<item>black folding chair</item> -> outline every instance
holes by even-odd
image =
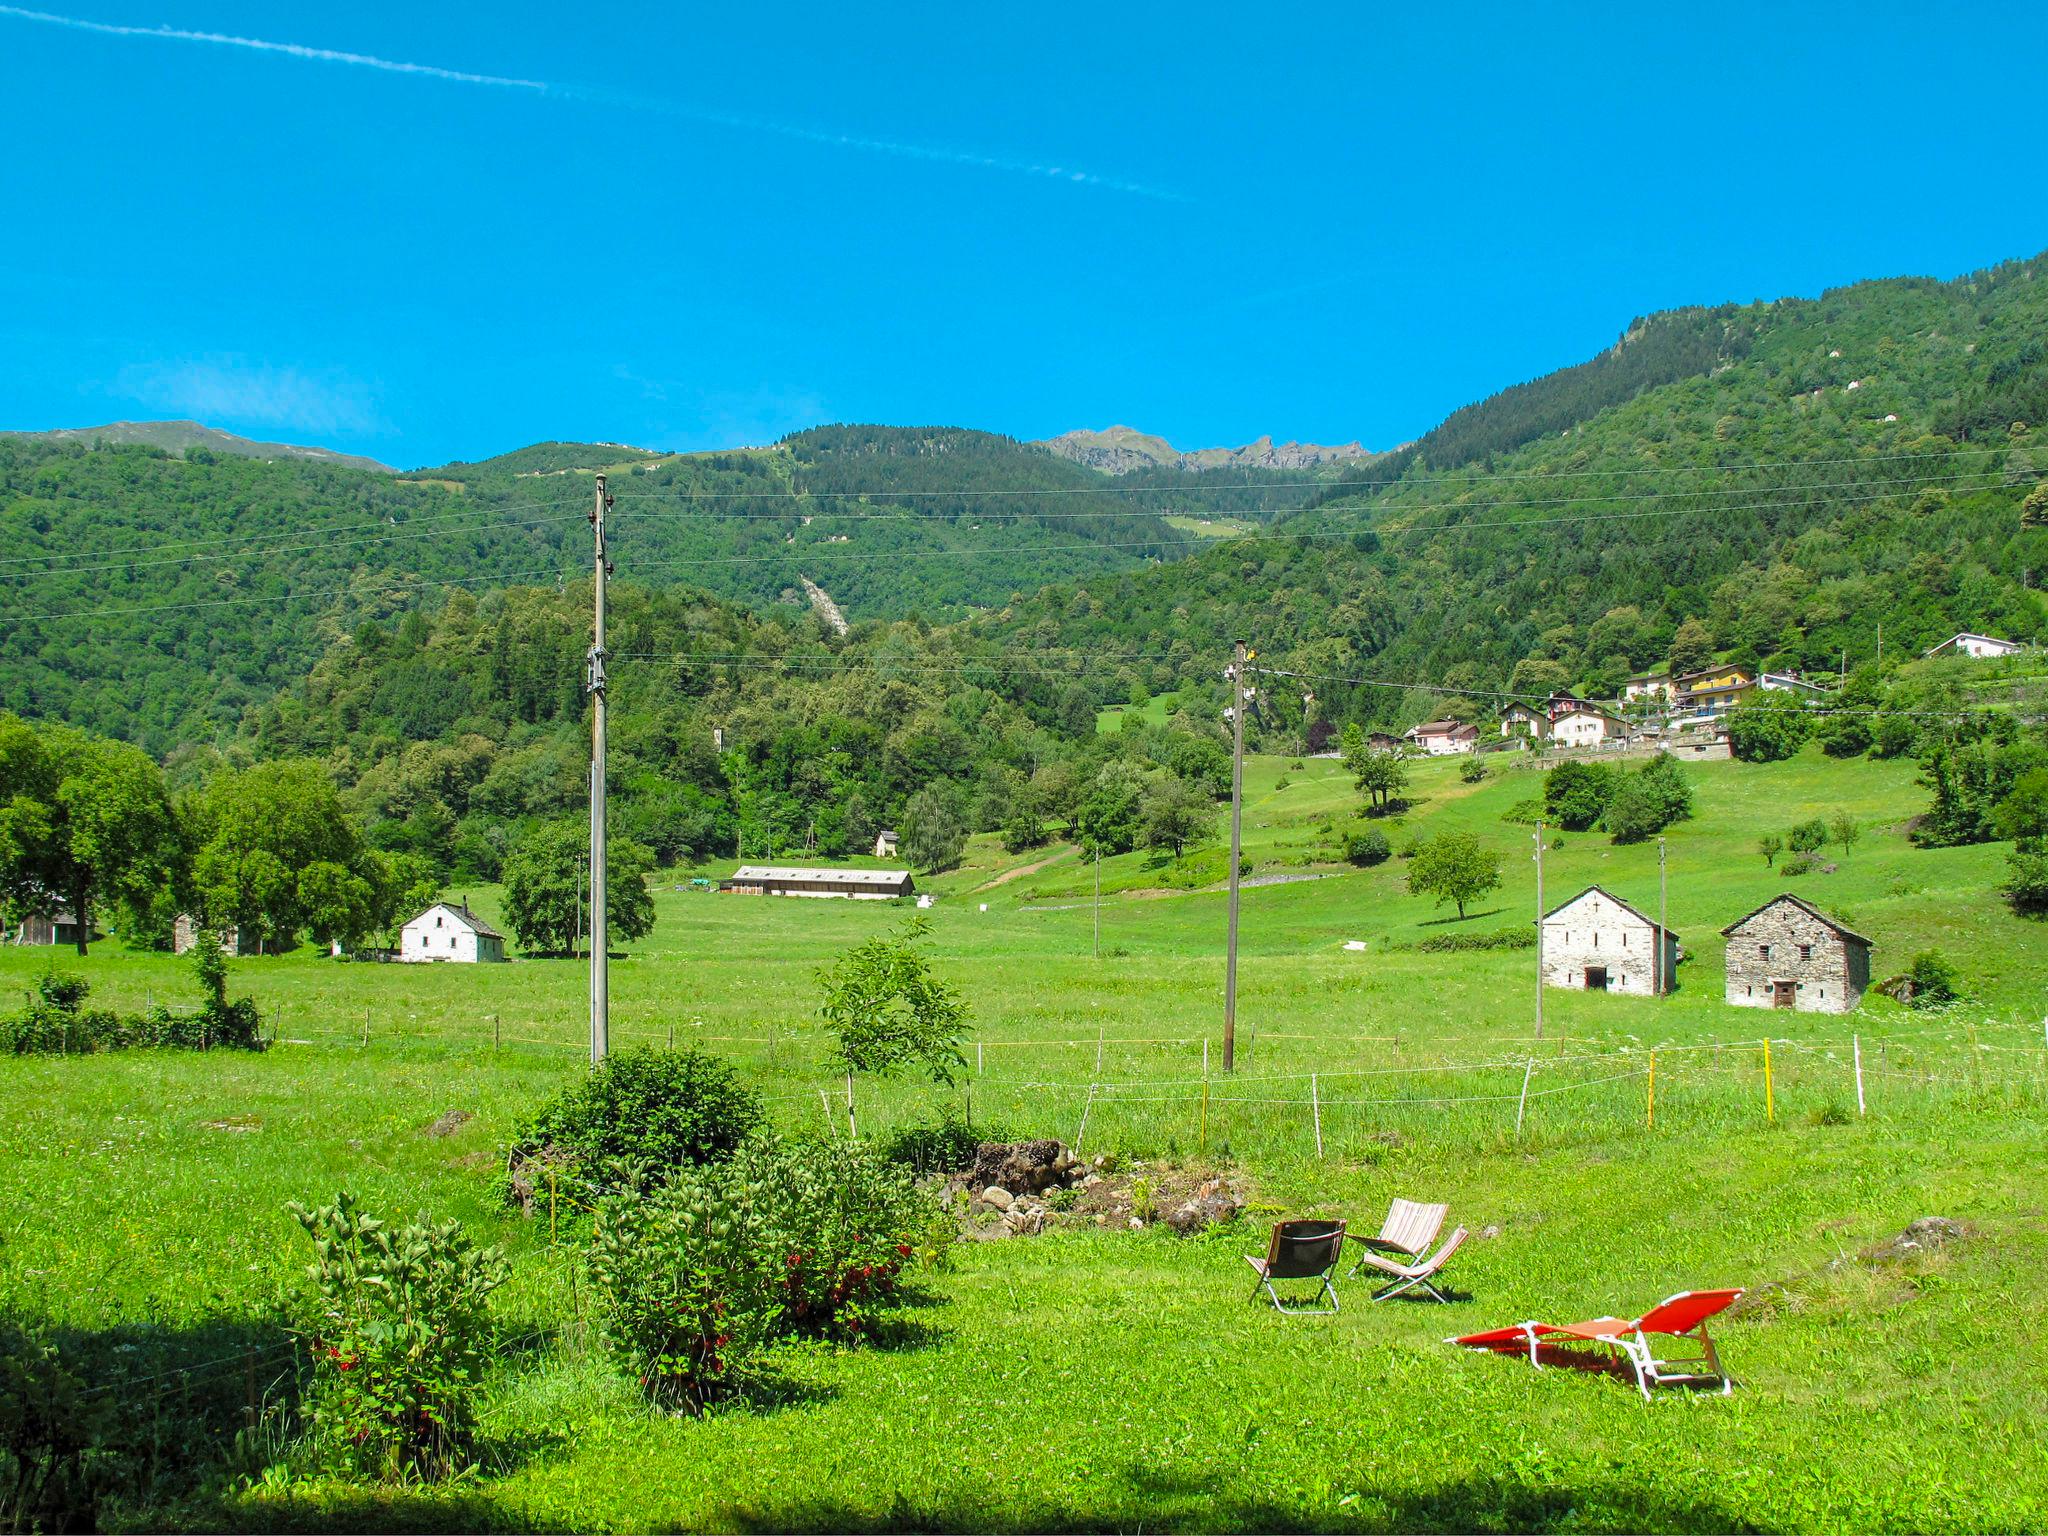
[[[1331,1278],[1341,1258],[1346,1229],[1344,1221],[1300,1220],[1279,1222],[1273,1228],[1267,1256],[1263,1260],[1251,1255],[1244,1256],[1259,1278],[1248,1300],[1256,1300],[1262,1287],[1278,1312],[1290,1315],[1327,1315],[1341,1310]],[[1275,1280],[1319,1280],[1319,1291],[1304,1304],[1288,1305],[1274,1288]],[[1327,1309],[1316,1306],[1326,1295],[1331,1304]]]

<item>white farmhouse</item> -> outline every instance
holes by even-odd
[[[2013,654],[2025,648],[2022,644],[2001,638],[1966,632],[1962,632],[1927,650],[1925,656],[1961,655],[1979,659]]]
[[[1627,903],[1594,885],[1541,917],[1542,981],[1548,987],[1621,992],[1647,996],[1672,990],[1674,973],[1681,951],[1676,936]]]
[[[403,926],[398,959],[407,962],[494,963],[506,961],[504,937],[469,910],[465,902],[459,905],[438,901]]]
[[[1572,699],[1556,701],[1548,739],[1555,745],[1570,748],[1599,747],[1611,741],[1626,741],[1627,723],[1609,711],[1588,701]]]

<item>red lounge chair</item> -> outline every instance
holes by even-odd
[[[1535,1321],[1446,1340],[1461,1347],[1515,1354],[1526,1352],[1532,1364],[1541,1369],[1540,1350],[1586,1344],[1609,1346],[1629,1365],[1647,1402],[1653,1384],[1718,1380],[1723,1396],[1733,1389],[1704,1325],[1744,1294],[1740,1288],[1678,1293],[1631,1322],[1609,1316],[1569,1325],[1549,1325]],[[1660,1359],[1651,1339],[1679,1339],[1698,1347],[1697,1355]],[[1673,1366],[1705,1365],[1705,1371],[1673,1370]]]
[[[1267,1257],[1243,1256],[1259,1277],[1248,1300],[1256,1301],[1262,1287],[1276,1310],[1289,1315],[1325,1315],[1339,1311],[1338,1298],[1330,1279],[1341,1258],[1346,1231],[1344,1221],[1298,1220],[1278,1223],[1273,1227]],[[1303,1304],[1285,1304],[1273,1287],[1273,1280],[1319,1280],[1319,1290]],[[1315,1306],[1326,1295],[1332,1304],[1326,1309]]]

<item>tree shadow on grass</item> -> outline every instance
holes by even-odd
[[[1287,1532],[1332,1530],[1496,1532],[1613,1529],[1652,1531],[1751,1532],[1759,1528],[1710,1497],[1683,1499],[1633,1480],[1581,1481],[1539,1486],[1514,1477],[1482,1478],[1297,1501],[1215,1495],[1211,1476],[1149,1464],[1131,1463],[1119,1488],[1107,1494],[1035,1492],[1010,1485],[1001,1499],[982,1499],[963,1494],[897,1498],[881,1508],[830,1500],[801,1498],[787,1503],[739,1503],[716,1510],[710,1523],[747,1531],[1006,1531],[1085,1532],[1109,1529],[1190,1528]]]
[[[1441,926],[1473,921],[1483,918],[1498,915],[1507,909],[1495,908],[1469,913],[1461,917],[1456,915],[1419,921],[1417,925],[1426,927]]]

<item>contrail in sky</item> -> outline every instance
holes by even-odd
[[[103,35],[216,45],[452,82],[527,92],[567,100],[611,101],[634,109],[678,117],[726,129],[772,135],[825,146],[1060,181],[1166,202],[1188,202],[1182,194],[1080,169],[1008,159],[945,146],[879,139],[774,119],[726,113],[658,99],[572,85],[459,70],[289,42],[170,27],[113,24],[0,3],[0,16]]]

